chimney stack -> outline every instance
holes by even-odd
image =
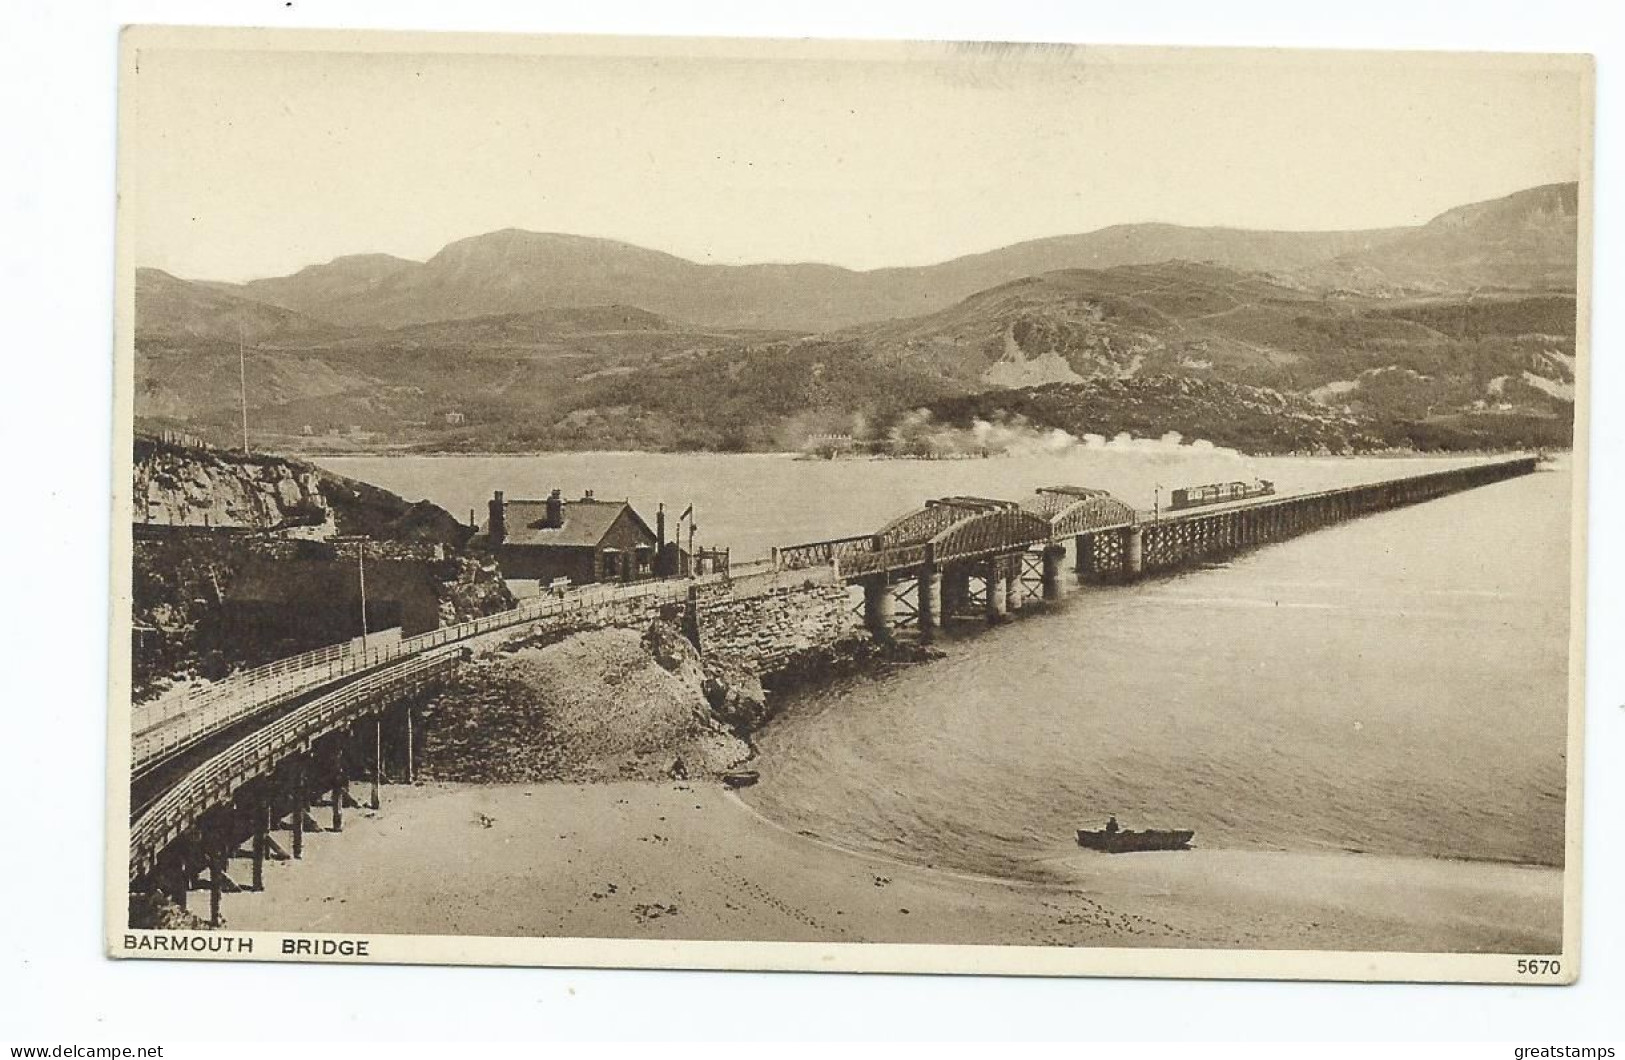
[[[594,499],[594,490],[588,489],[584,491],[584,500],[591,501]]]
[[[492,546],[500,545],[505,539],[506,534],[505,519],[505,504],[503,491],[496,490],[489,504],[489,541]]]
[[[563,505],[561,489],[554,488],[551,492],[546,502],[546,527],[551,528],[558,528],[563,526]]]
[[[666,541],[666,516],[663,503],[657,505],[657,522],[656,529],[658,546],[662,552]]]

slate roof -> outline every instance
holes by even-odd
[[[655,535],[627,501],[589,500],[563,500],[563,525],[556,528],[546,527],[547,500],[507,500],[504,505],[506,531],[503,546],[595,547],[600,543],[623,510],[630,511],[633,519],[653,544]],[[490,529],[488,520],[481,528],[479,544],[489,542]]]

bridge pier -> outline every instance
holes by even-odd
[[[1091,533],[1074,535],[1074,572],[1076,580],[1080,584],[1093,579],[1096,573],[1095,564],[1095,536]]]
[[[969,586],[970,572],[964,564],[950,564],[941,573],[941,596],[942,608],[941,613],[943,620],[962,614],[971,595]]]
[[[893,611],[893,604],[886,574],[876,574],[863,579],[865,625],[872,636],[878,639],[889,639],[892,634],[891,626]]]
[[[1049,545],[1044,547],[1041,556],[1041,590],[1042,598],[1047,601],[1054,601],[1060,599],[1062,591],[1059,572],[1061,559],[1064,554],[1064,548],[1059,545]]]
[[[1124,572],[1126,578],[1133,579],[1142,574],[1144,569],[1144,529],[1136,525],[1124,531]]]
[[[921,638],[926,641],[933,639],[936,629],[942,624],[944,590],[942,574],[932,566],[928,565],[922,569],[918,579],[917,620]]]
[[[1023,557],[1018,553],[1013,556],[1003,557],[1006,602],[1008,611],[1013,612],[1022,609],[1025,593],[1021,578]]]
[[[983,562],[983,577],[986,585],[985,614],[987,621],[992,624],[1002,621],[1006,617],[1008,605],[1005,582],[1000,569],[1000,560],[996,555]]]

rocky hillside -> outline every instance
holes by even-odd
[[[1337,407],[1273,389],[1196,378],[1162,375],[1128,379],[1101,379],[1016,390],[1001,390],[942,400],[927,407],[933,424],[967,429],[977,422],[1018,426],[1033,437],[1055,429],[1080,437],[1084,435],[1154,437],[1169,431],[1253,454],[1310,453],[1346,454],[1391,449],[1446,450],[1562,447],[1571,444],[1572,419],[1566,416],[1479,412],[1423,417],[1404,417],[1348,407]]]

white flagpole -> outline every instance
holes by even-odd
[[[248,420],[246,397],[246,375],[243,332],[240,326],[239,333],[239,372],[242,436],[242,447],[245,454],[249,451]]]

